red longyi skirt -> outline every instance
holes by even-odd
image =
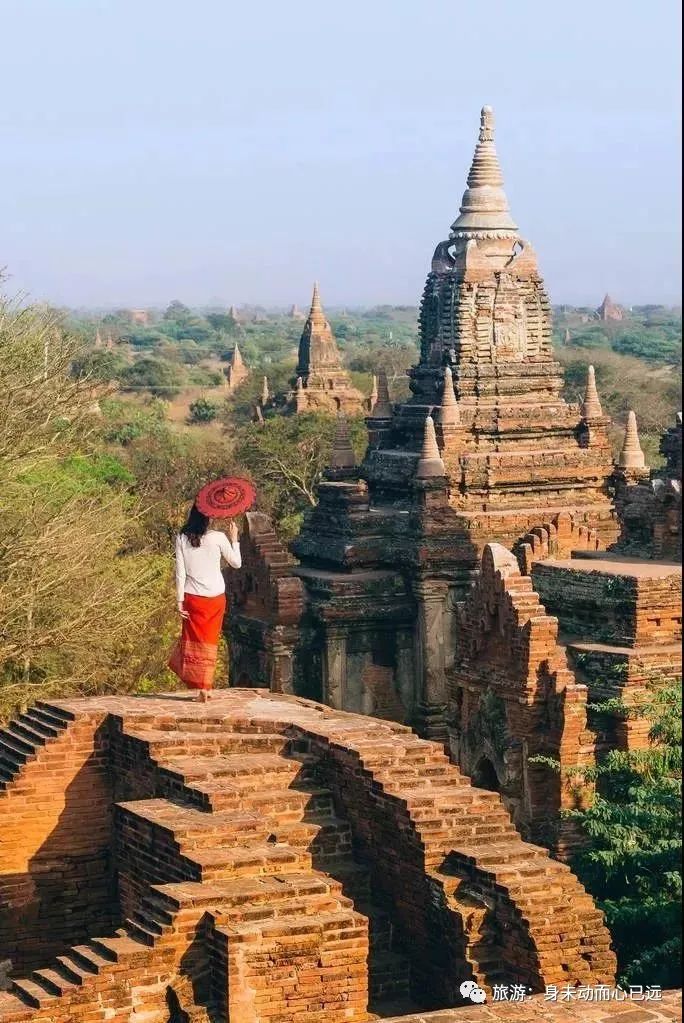
[[[175,645],[168,663],[169,668],[190,688],[207,690],[212,688],[217,659],[218,647],[226,604],[226,594],[210,597],[205,597],[186,593],[184,597],[184,609],[189,613],[189,618],[183,620],[181,639]]]

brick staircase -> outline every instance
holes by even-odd
[[[526,982],[536,991],[546,983],[611,981],[615,964],[601,915],[567,867],[521,840],[497,794],[474,788],[436,744],[420,740],[405,726],[336,712],[306,701],[235,689],[206,707],[121,697],[39,707],[29,720],[54,729],[51,718],[85,729],[84,718],[107,714],[110,770],[117,782],[114,832],[122,926],[112,935],[83,940],[0,995],[0,1022],[97,1021],[164,1023],[171,1017],[163,997],[172,995],[190,1023],[257,1023],[273,1015],[283,1023],[355,1023],[457,1002],[459,981],[473,977],[490,990],[494,983]]]
[[[57,708],[39,703],[0,729],[0,792],[5,791],[10,783],[16,779],[24,766],[29,762],[35,760],[41,750],[63,734],[73,716]]]
[[[182,719],[177,733],[137,727],[125,729],[127,739],[141,744],[157,770],[157,788],[168,798],[120,803],[122,845],[131,844],[135,830],[148,824],[173,834],[178,853],[192,879],[214,886],[237,878],[310,876],[317,885],[335,879],[336,910],[354,908],[367,922],[369,947],[368,964],[368,992],[371,1005],[382,1010],[382,1003],[409,999],[411,963],[401,949],[388,913],[372,901],[369,869],[354,860],[350,822],[336,816],[332,791],[317,781],[317,758],[306,751],[308,743],[269,733],[218,732],[210,733],[185,732]],[[311,904],[299,901],[287,906],[293,925],[296,913],[312,916]],[[164,843],[158,834],[150,844],[157,858]],[[232,934],[240,933],[240,927],[233,923]],[[142,818],[134,825],[130,817]],[[226,900],[231,890],[224,888]]]

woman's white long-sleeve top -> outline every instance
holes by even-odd
[[[225,591],[225,583],[221,569],[221,558],[231,567],[237,569],[241,567],[241,554],[238,540],[232,544],[223,532],[210,530],[202,536],[199,547],[193,547],[184,534],[178,534],[176,541],[176,588],[178,605],[182,605],[185,593],[209,597],[218,596]]]

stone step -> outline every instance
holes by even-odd
[[[26,1000],[17,993],[11,993],[7,991],[0,990],[0,1020],[6,1021],[6,1023],[13,1023],[13,1021],[25,1021],[27,1018],[27,1011],[29,1006]]]
[[[10,982],[10,993],[15,994],[27,1004],[34,1008],[40,1008],[54,999],[58,997],[54,992],[50,991],[39,982],[29,979],[18,979]]]
[[[214,729],[208,722],[188,722],[184,729],[180,720],[177,729],[171,730],[126,726],[124,734],[147,744],[155,755],[161,750],[168,750],[171,755],[183,755],[183,747],[187,747],[187,755],[192,755],[197,748],[206,748],[208,753],[225,754],[278,753],[282,754],[290,751],[295,745],[291,739],[276,733],[243,733],[226,729],[225,723],[217,722]]]
[[[115,936],[115,937],[92,938],[89,943],[95,950],[117,963],[124,962],[141,953],[147,953],[148,949],[143,943],[128,936]]]
[[[322,862],[328,859],[341,859],[352,853],[352,834],[349,822],[333,815],[312,820],[289,823],[276,827],[276,835],[279,842],[287,843],[294,848],[306,848],[317,861]]]
[[[98,971],[95,967],[94,963],[89,966],[82,962],[78,961],[75,955],[67,953],[56,958],[54,966],[76,985],[81,985],[91,978],[97,975]]]
[[[246,922],[255,922],[273,919],[298,918],[339,911],[340,908],[349,909],[354,907],[352,901],[342,896],[337,896],[326,893],[309,895],[303,898],[284,899],[274,904],[267,902],[259,905],[243,904],[232,906],[215,907],[213,911],[218,926],[229,925],[236,919]]]
[[[55,735],[61,734],[67,726],[69,721],[60,717],[51,711],[38,704],[35,704],[27,710],[26,714],[36,725],[40,725],[47,729],[54,731]]]
[[[275,918],[259,922],[249,921],[235,922],[215,928],[236,943],[258,937],[265,940],[291,936],[294,919],[288,918]],[[342,908],[335,911],[296,918],[297,936],[310,933],[333,932],[338,929],[347,932],[351,930],[365,930],[364,921],[350,908]],[[354,933],[347,933],[347,938],[352,938]]]
[[[10,729],[11,733],[26,741],[34,749],[44,746],[50,737],[40,732],[35,728],[18,718],[11,722]]]
[[[49,703],[45,701],[39,700],[33,705],[33,709],[37,710],[55,719],[60,725],[63,728],[75,720],[75,714],[53,703]]]
[[[55,738],[64,732],[64,727],[42,717],[40,712],[35,707],[31,707],[25,712],[19,715],[17,720],[47,738]]]
[[[305,813],[320,815],[334,813],[332,794],[329,789],[305,784],[298,785],[297,788],[270,788],[241,791],[218,780],[198,783],[192,787],[203,796],[207,806],[214,810],[241,809],[248,812],[259,813],[271,829],[275,824],[299,821]]]
[[[43,987],[48,993],[61,996],[76,989],[79,985],[60,970],[53,967],[46,968],[33,971],[30,978],[37,984]]]
[[[25,738],[13,731],[13,723],[11,722],[5,727],[0,729],[0,753],[4,747],[13,754],[23,757],[24,761],[29,758],[33,758],[36,753],[36,747]]]
[[[208,882],[180,882],[153,886],[150,895],[146,897],[172,912],[180,910],[184,905],[221,907],[250,904],[254,906],[264,904],[275,905],[283,900],[306,898],[313,896],[343,896],[341,882],[326,874],[312,870],[299,873],[295,872],[278,875],[266,875]]]
[[[197,757],[175,757],[164,760],[163,769],[170,770],[183,775],[189,779],[218,778],[241,779],[247,776],[296,776],[315,763],[315,759],[309,756],[287,757],[278,754],[266,753],[254,753],[249,755],[239,754],[220,754]]]
[[[238,810],[208,813],[193,807],[176,803],[163,799],[153,799],[118,803],[117,812],[124,815],[129,814],[137,819],[170,835],[185,855],[190,855],[193,849],[219,845],[228,846],[267,840],[269,828],[259,816]]]
[[[243,846],[226,849],[220,848],[207,848],[193,851],[192,860],[201,866],[203,880],[212,881],[242,876],[255,876],[266,874],[298,873],[312,867],[311,856],[308,851],[279,844],[268,844],[253,846]]]
[[[128,937],[150,948],[154,947],[163,935],[161,928],[157,928],[152,921],[147,921],[143,919],[139,919],[127,918],[124,922],[124,927],[118,933],[118,937]]]
[[[98,950],[91,943],[74,946],[69,950],[68,954],[76,963],[81,965],[89,972],[96,974],[111,965],[114,960],[103,950]]]
[[[486,867],[490,870],[497,870],[501,868],[502,873],[508,868],[514,870],[520,870],[523,866],[544,872],[548,865],[548,859],[538,855],[537,851],[519,840],[513,842],[498,844],[490,842],[482,846],[469,846],[463,845],[453,852],[453,856],[459,861],[466,860],[480,867]]]

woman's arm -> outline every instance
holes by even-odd
[[[177,603],[179,610],[183,609],[186,578],[186,570],[183,552],[181,535],[179,534],[176,539],[175,552],[175,569],[176,589]]]
[[[241,553],[239,543],[237,526],[231,521],[228,527],[228,534],[227,538],[223,533],[220,543],[221,553],[225,561],[231,568],[238,569],[241,567]]]
[[[221,553],[226,563],[233,569],[240,569],[242,562],[239,541],[237,540],[231,542],[227,538],[223,538],[220,543]]]

